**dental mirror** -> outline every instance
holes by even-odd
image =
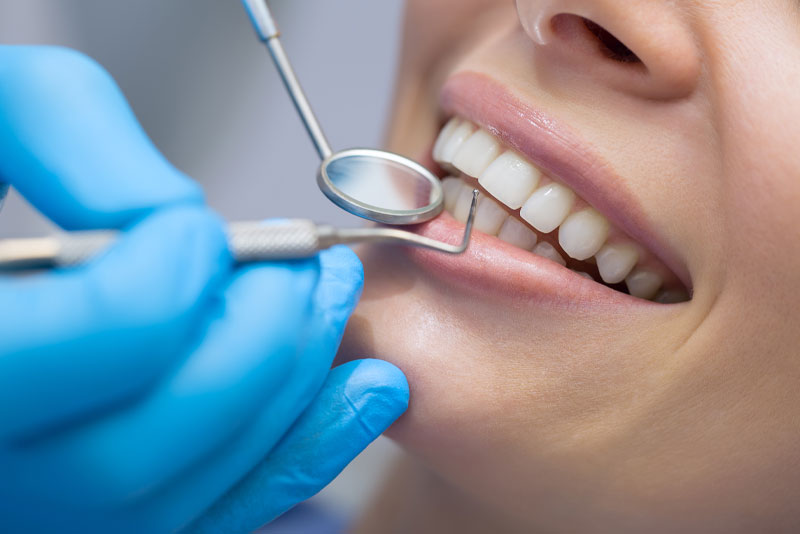
[[[322,161],[318,175],[318,184],[323,193],[339,207],[362,218],[389,225],[407,225],[423,223],[439,215],[443,211],[444,195],[440,180],[421,165],[403,156],[375,149],[349,149],[334,154],[315,116],[278,38],[279,34],[266,0],[242,0],[260,38],[267,46]],[[346,229],[318,225],[310,220],[292,220],[267,223],[259,221],[234,222],[228,225],[229,248],[238,263],[306,258],[334,245],[364,243],[389,244],[421,248],[448,254],[462,254],[467,250],[477,209],[479,191],[475,189],[461,242],[457,244],[437,240],[398,228],[377,227]],[[0,240],[0,271],[36,270],[76,266],[88,261],[111,245],[117,238],[116,231],[86,231],[62,233],[51,237]],[[0,182],[0,206],[7,186]]]
[[[242,0],[259,37],[266,45],[301,118],[322,161],[318,175],[318,184],[323,193],[340,208],[362,218],[389,225],[406,225],[426,222],[438,216],[443,211],[444,195],[440,180],[421,165],[407,158],[393,153],[374,149],[352,149],[334,153],[311,107],[280,41],[280,32],[266,0]]]

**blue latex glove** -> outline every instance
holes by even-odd
[[[0,532],[168,532],[180,529],[216,532],[247,532],[317,492],[407,408],[408,386],[401,372],[387,363],[368,359],[328,370],[360,291],[363,275],[357,258],[347,249],[334,249],[313,260],[237,267],[232,264],[221,221],[204,206],[201,191],[154,150],[109,75],[88,58],[64,49],[37,47],[0,47],[0,181],[9,182],[42,212],[66,229],[116,228],[122,231],[120,242],[85,267],[20,278],[0,277]]]

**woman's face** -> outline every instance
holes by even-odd
[[[517,0],[410,0],[391,147],[461,180],[447,182],[449,214],[417,231],[458,243],[473,186],[494,203],[483,206],[470,250],[461,257],[379,246],[361,250],[367,273],[365,294],[343,345],[344,358],[377,356],[395,363],[407,374],[413,394],[410,409],[389,434],[442,478],[518,524],[561,530],[647,530],[755,531],[768,524],[788,530],[800,528],[800,353],[800,4],[793,0]],[[590,281],[550,259],[555,251],[572,269],[587,272],[600,282]],[[447,131],[432,157],[439,131],[450,117],[460,118]]]

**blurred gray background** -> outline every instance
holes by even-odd
[[[176,165],[203,185],[211,205],[230,221],[274,217],[306,217],[331,224],[358,225],[361,221],[331,205],[316,187],[315,177],[318,161],[263,46],[256,40],[239,0],[0,0],[0,44],[58,44],[81,50],[98,60],[116,78],[144,127],[159,148]],[[401,22],[403,0],[273,0],[271,4],[284,34],[284,43],[334,148],[380,145],[390,104]],[[318,502],[349,514],[358,512],[372,493],[396,449],[383,437],[345,471],[336,482],[318,497]],[[0,237],[49,233],[51,227],[13,191],[0,217]]]

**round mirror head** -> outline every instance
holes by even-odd
[[[322,163],[318,179],[319,186],[325,195],[344,210],[369,220],[392,225],[404,225],[421,223],[432,219],[442,212],[444,198],[441,182],[423,166],[407,158],[384,151],[368,149],[353,149],[336,153]]]

